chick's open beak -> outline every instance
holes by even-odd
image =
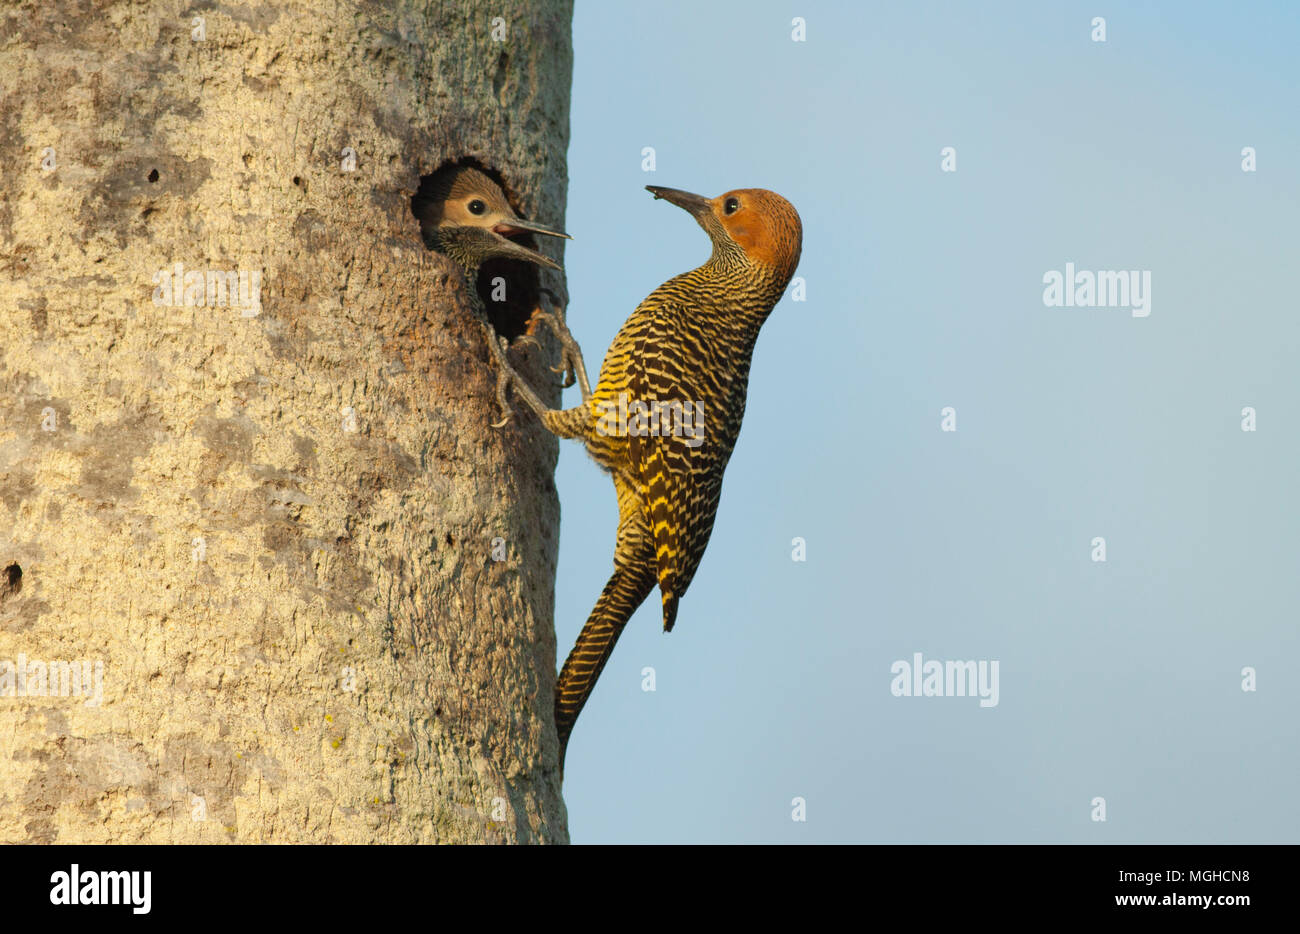
[[[504,236],[508,236],[526,233],[532,233],[568,239],[572,239],[570,235],[561,231],[557,231],[540,224],[519,218],[511,218],[507,221],[499,222],[492,228],[494,232]]]
[[[490,229],[502,241],[495,251],[496,255],[534,263],[562,272],[562,266],[541,253],[516,242],[508,237],[527,233],[531,233],[568,239],[573,239],[566,233],[557,231],[540,224],[519,218],[512,217],[508,220],[499,222]]]

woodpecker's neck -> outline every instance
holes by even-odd
[[[473,286],[476,282],[479,265],[488,257],[486,248],[490,240],[490,233],[479,228],[444,226],[433,228],[428,246],[449,257],[460,266],[466,279]]]
[[[783,294],[791,274],[765,265],[752,263],[743,255],[727,254],[716,251],[708,263],[694,271],[700,283],[723,315],[754,336]]]

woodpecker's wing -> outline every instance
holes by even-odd
[[[632,403],[643,402],[650,411],[648,425],[640,425],[629,416],[629,459],[648,513],[648,523],[653,540],[666,629],[672,629],[678,600],[686,591],[698,567],[710,537],[720,497],[723,472],[734,447],[736,431],[729,429],[733,421],[738,427],[744,404],[742,385],[740,400],[735,400],[728,367],[717,365],[717,348],[699,325],[699,316],[671,303],[641,309],[648,319],[636,337],[627,374]]]

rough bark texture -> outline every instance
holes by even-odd
[[[424,248],[409,202],[423,174],[466,155],[499,172],[523,214],[561,226],[566,187],[571,7],[567,0],[401,3],[27,2],[0,12],[0,478],[0,840],[42,842],[398,842],[567,841],[551,713],[555,649],[552,615],[559,511],[552,475],[558,448],[526,414],[499,431],[486,348],[454,266]],[[260,306],[228,303],[161,305],[158,271],[260,271]],[[102,703],[40,687],[40,665],[79,661],[102,662]],[[536,386],[553,381],[554,346],[515,355]]]

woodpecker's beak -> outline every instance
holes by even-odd
[[[663,199],[685,210],[698,219],[702,214],[712,211],[710,200],[699,195],[676,189],[654,186],[646,186],[646,190],[652,193],[656,199]]]
[[[534,222],[517,218],[512,219],[498,223],[492,228],[494,232],[504,236],[509,236],[528,232],[568,239],[573,238],[566,233],[555,230]]]
[[[542,254],[507,238],[513,235],[532,233],[568,239],[573,239],[566,233],[557,231],[533,222],[517,218],[498,223],[491,228],[492,233],[496,234],[501,242],[494,252],[500,256],[534,263],[563,272],[562,268],[559,264]]]

